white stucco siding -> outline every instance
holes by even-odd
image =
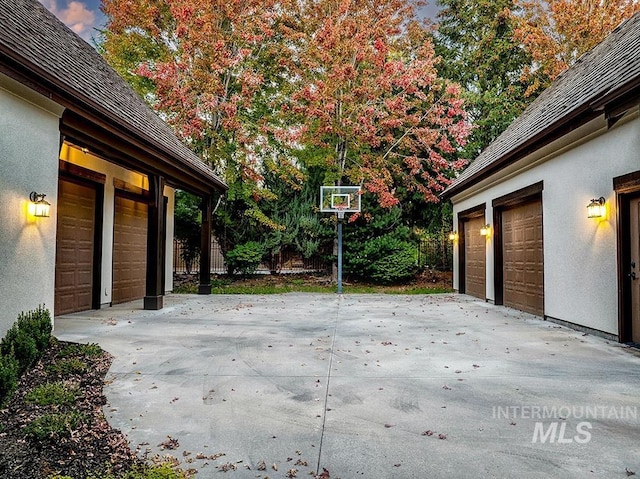
[[[492,200],[543,180],[544,294],[544,311],[547,316],[613,334],[618,334],[617,297],[616,207],[612,181],[614,177],[640,170],[640,121],[637,110],[627,119],[608,131],[602,119],[596,120],[541,151],[525,159],[508,171],[498,174],[474,188],[454,198],[454,226],[459,212],[485,202],[487,223],[492,223]],[[493,236],[487,240],[487,299],[495,299],[494,277]],[[608,215],[602,220],[588,218],[586,207],[590,199],[605,196]],[[457,251],[454,251],[454,288],[459,286]]]
[[[55,272],[56,209],[58,166],[58,155],[60,144],[59,121],[63,108],[46,98],[36,94],[0,73],[0,300],[0,337],[3,337],[21,312],[31,310],[42,304],[53,313]],[[51,216],[47,218],[33,218],[28,213],[29,194],[33,191],[46,194],[46,199],[51,205]]]

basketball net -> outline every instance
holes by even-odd
[[[344,212],[345,207],[343,206],[337,206],[336,209],[337,209],[336,214],[337,212],[337,218],[340,220],[344,219],[345,211]]]

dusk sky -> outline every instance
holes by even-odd
[[[92,36],[96,36],[95,28],[100,28],[104,25],[105,19],[99,8],[100,4],[100,0],[39,0],[44,5],[80,36],[90,42]],[[424,16],[434,18],[437,11],[434,0],[421,10]]]

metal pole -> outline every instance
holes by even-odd
[[[338,219],[338,225],[337,223],[338,233],[338,268],[337,289],[337,294],[342,294],[342,235],[342,219]]]

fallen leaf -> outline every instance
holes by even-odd
[[[632,471],[627,468],[625,468],[625,472],[627,476],[632,476],[636,474],[636,473]]]
[[[386,428],[390,428],[395,426],[395,424],[393,424],[385,423],[384,426]]]
[[[423,437],[424,436],[431,436],[435,433],[433,431],[429,430],[422,432]]]
[[[447,438],[446,434],[442,434],[442,433],[438,435],[438,438],[442,440],[448,439]]]
[[[158,447],[162,450],[168,449],[171,450],[177,449],[179,446],[179,442],[177,439],[170,437],[172,436],[167,436],[167,440],[163,441],[162,443],[158,444]]]

